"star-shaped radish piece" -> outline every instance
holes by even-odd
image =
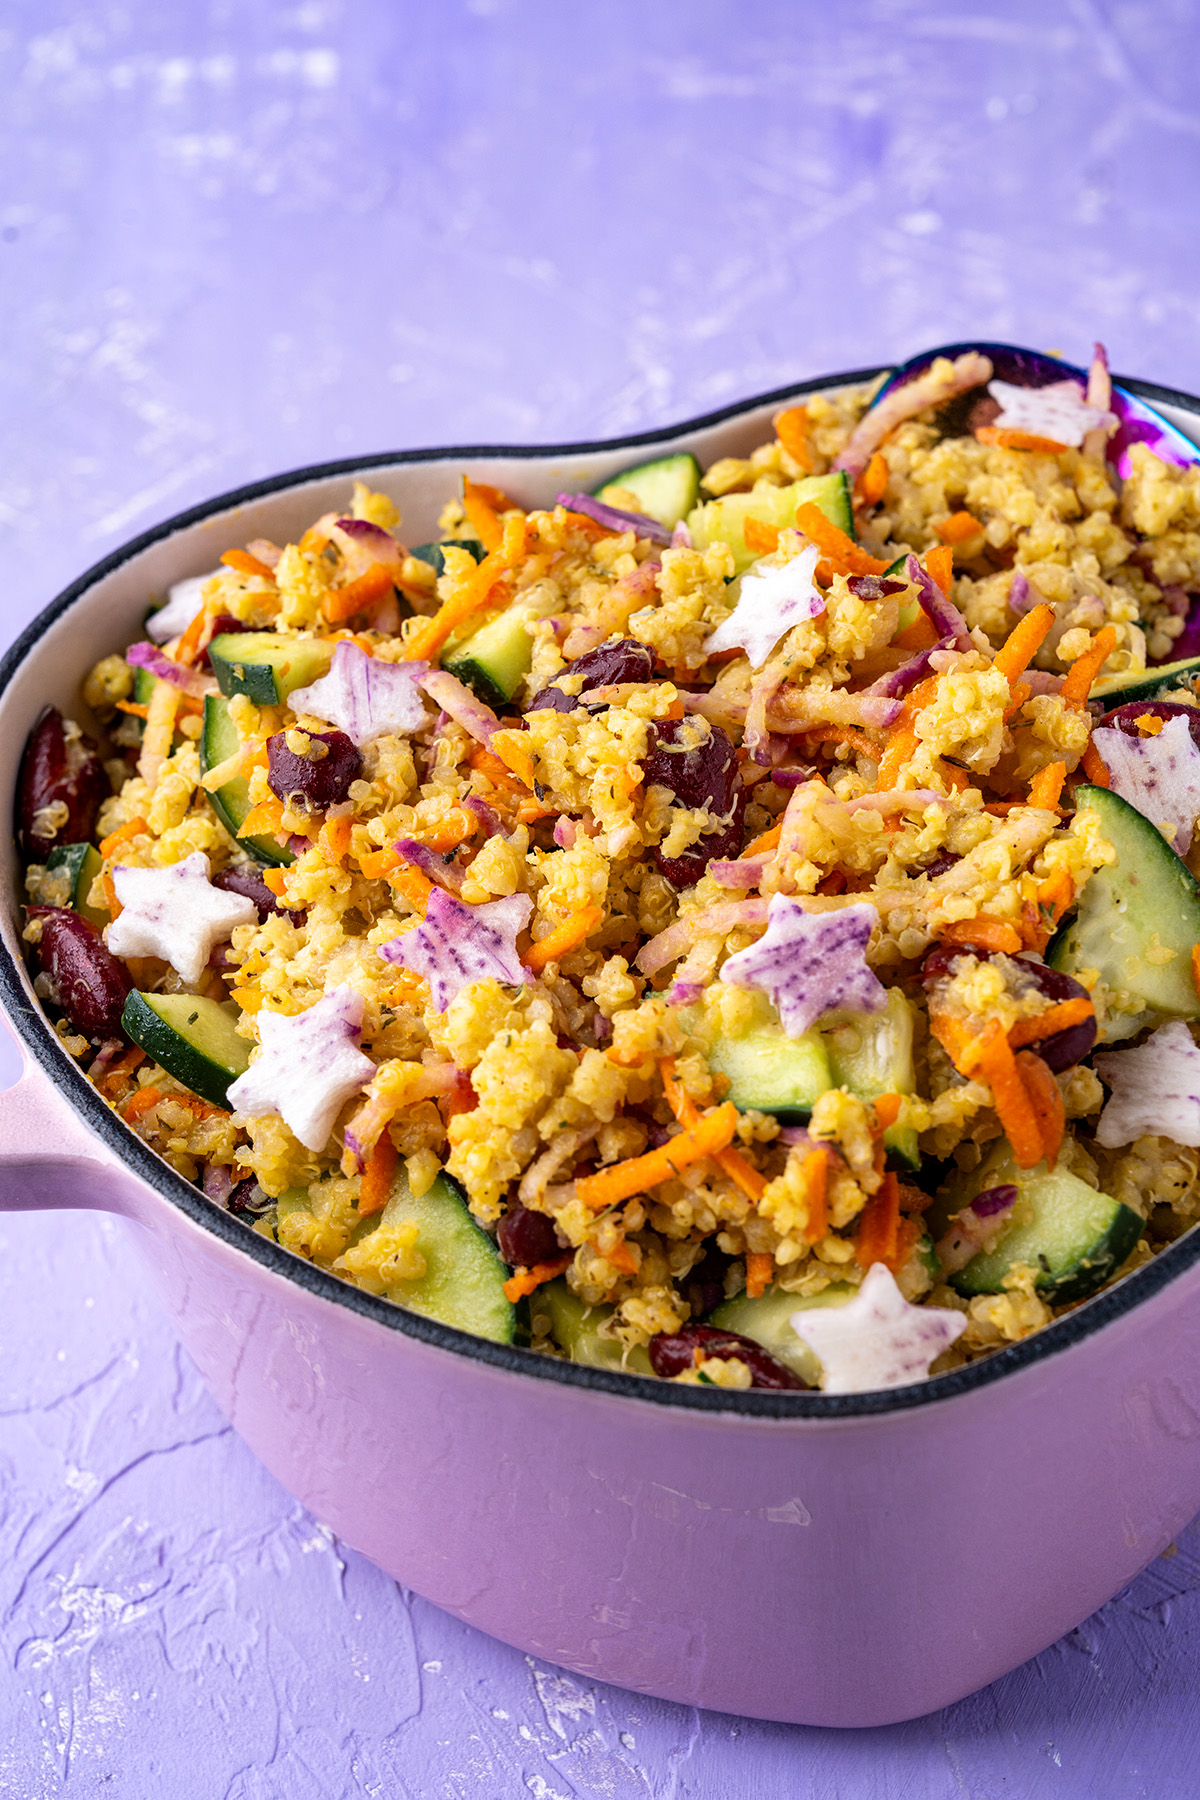
[[[362,997],[345,983],[294,1017],[271,1011],[259,1011],[260,1051],[250,1066],[228,1089],[229,1104],[246,1116],[279,1115],[298,1140],[310,1151],[323,1151],[341,1106],[375,1076],[376,1064],[359,1049],[364,1005]]]
[[[891,1273],[882,1263],[874,1263],[854,1299],[840,1306],[799,1310],[789,1319],[794,1330],[812,1349],[822,1365],[821,1387],[827,1393],[855,1393],[903,1386],[927,1378],[931,1363],[966,1329],[967,1317],[955,1311],[910,1304],[904,1299]]]
[[[310,714],[337,727],[360,747],[383,735],[414,732],[426,721],[426,709],[416,681],[428,671],[428,664],[414,661],[393,664],[368,655],[357,645],[343,639],[337,646],[328,672],[318,681],[290,693],[289,704],[296,714]]]
[[[1136,737],[1118,729],[1103,727],[1093,731],[1093,741],[1109,773],[1112,791],[1156,825],[1168,825],[1174,850],[1186,856],[1200,809],[1200,756],[1184,714],[1175,714],[1154,736]]]
[[[775,1004],[787,1037],[800,1037],[825,1013],[834,1009],[875,1012],[887,1007],[886,991],[866,963],[865,952],[877,917],[874,908],[862,902],[831,913],[810,914],[796,901],[778,893],[769,902],[767,932],[757,944],[728,958],[721,971],[721,980],[729,984],[765,992]]]
[[[1174,1020],[1158,1028],[1146,1042],[1137,1047],[1097,1055],[1093,1060],[1097,1075],[1113,1091],[1100,1116],[1096,1132],[1097,1142],[1106,1148],[1122,1147],[1145,1135],[1164,1136],[1179,1144],[1200,1148],[1200,1052],[1183,1020]]]
[[[517,953],[516,936],[527,925],[533,909],[529,895],[516,894],[479,905],[468,905],[436,888],[430,893],[425,923],[385,944],[380,952],[386,960],[400,964],[428,980],[434,1009],[443,1013],[458,993],[472,983],[492,976],[505,985],[521,985],[529,979]]]
[[[1090,430],[1118,422],[1112,413],[1086,404],[1080,384],[1072,379],[1037,388],[1017,386],[997,379],[989,382],[988,391],[1001,405],[1001,412],[993,423],[997,428],[1014,430],[1064,445],[1078,447]]]
[[[224,572],[221,567],[204,575],[187,578],[170,586],[166,603],[148,618],[144,628],[148,637],[160,645],[183,633],[203,604],[203,587],[213,576]]]
[[[820,553],[815,545],[809,545],[790,561],[774,567],[753,569],[742,576],[738,600],[731,615],[709,636],[703,647],[708,654],[736,648],[745,649],[753,667],[761,667],[784,635],[798,623],[815,617],[825,611],[826,599],[814,586],[813,579]]]
[[[209,878],[210,866],[206,854],[197,851],[170,867],[150,869],[116,866],[111,870],[114,890],[122,910],[105,932],[107,946],[117,957],[152,956],[166,960],[187,983],[198,982],[216,944],[225,942],[235,926],[257,922],[258,914],[254,902],[245,896],[212,887]]]

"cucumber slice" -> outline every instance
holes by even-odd
[[[270,632],[224,633],[213,638],[208,648],[212,671],[223,695],[245,694],[258,705],[282,704],[293,690],[316,682],[328,671],[335,645],[324,639],[285,636]]]
[[[600,1335],[599,1327],[611,1314],[614,1308],[607,1306],[588,1307],[569,1287],[564,1278],[560,1277],[538,1289],[537,1302],[550,1314],[552,1338],[573,1362],[636,1374],[651,1375],[653,1371],[645,1347],[637,1346],[627,1352],[618,1340]]]
[[[998,1155],[994,1153],[973,1178],[971,1196],[1001,1183],[1015,1183],[1020,1193],[1012,1221],[991,1251],[981,1252],[949,1279],[952,1286],[965,1296],[999,1293],[1010,1268],[1019,1262],[1039,1271],[1034,1284],[1043,1298],[1056,1305],[1085,1299],[1112,1277],[1134,1249],[1145,1225],[1139,1214],[1107,1194],[1094,1190],[1084,1181],[1061,1166],[1050,1172],[1043,1163],[1028,1171],[1017,1168],[1006,1144]]]
[[[719,1304],[704,1323],[741,1334],[760,1344],[811,1387],[819,1387],[821,1367],[814,1351],[797,1335],[790,1322],[792,1313],[841,1305],[852,1299],[858,1290],[854,1285],[836,1283],[815,1296],[804,1297],[774,1289],[752,1299],[744,1293]]]
[[[247,778],[239,775],[232,778],[207,796],[215,813],[225,827],[258,862],[275,866],[289,866],[294,860],[294,854],[273,837],[256,835],[242,840],[239,835],[241,826],[251,808]],[[215,767],[235,753],[240,740],[224,698],[210,694],[205,696],[204,716],[200,747],[202,773]]]
[[[678,454],[636,466],[614,477],[595,492],[595,497],[606,504],[621,507],[621,498],[614,490],[621,490],[636,497],[639,511],[668,528],[673,528],[695,507],[698,498],[701,472],[695,457],[689,453]]]
[[[1091,690],[1091,697],[1104,702],[1106,710],[1128,703],[1156,699],[1166,694],[1182,689],[1190,690],[1194,695],[1200,674],[1200,658],[1190,658],[1139,671],[1108,676],[1098,681]]]
[[[385,1290],[387,1298],[402,1307],[499,1343],[513,1342],[516,1311],[503,1292],[509,1273],[493,1242],[472,1217],[459,1184],[443,1172],[424,1195],[415,1198],[402,1168],[394,1180],[391,1196],[382,1212],[357,1227],[352,1241],[360,1242],[378,1229],[414,1219],[419,1229],[418,1249],[427,1261],[427,1272],[417,1280],[402,1282]]]
[[[755,1110],[774,1114],[785,1123],[805,1122],[819,1096],[834,1085],[827,1046],[821,1035],[814,1029],[797,1038],[788,1038],[778,1023],[757,1025],[737,1035],[718,1037],[708,1051],[709,1068],[727,1078],[729,1086],[726,1096],[740,1110]]]
[[[782,529],[794,525],[797,506],[805,502],[815,503],[830,521],[852,538],[856,537],[850,486],[843,471],[822,476],[810,477],[784,487],[759,489],[749,493],[734,493],[695,507],[686,520],[695,546],[701,549],[716,541],[725,542],[733,553],[736,573],[740,574],[757,560],[760,553],[747,549],[744,537],[745,522],[750,516],[766,525]]]
[[[899,988],[888,989],[886,1012],[845,1015],[835,1024],[825,1024],[820,1029],[827,1045],[833,1086],[844,1086],[864,1100],[872,1100],[886,1093],[914,1094],[916,1090],[913,1056],[914,1007]],[[921,1161],[914,1128],[897,1126],[889,1128],[884,1137],[885,1148],[910,1170],[919,1170]]]
[[[1130,996],[1134,1004],[1123,1010],[1140,1025],[1139,1010],[1188,1019],[1200,1017],[1200,1004],[1192,973],[1192,948],[1200,939],[1200,884],[1150,821],[1110,790],[1083,785],[1076,790],[1076,809],[1089,808],[1099,814],[1102,832],[1117,852],[1117,862],[1093,874],[1083,888],[1077,913],[1054,938],[1046,953],[1050,966],[1073,975],[1096,970],[1110,990]],[[1106,1023],[1106,1042],[1120,1037],[1120,1014]],[[1147,958],[1147,950],[1172,952],[1160,965]]]
[[[248,1067],[252,1044],[237,1034],[235,1027],[240,1014],[236,1005],[181,993],[167,995],[132,991],[121,1015],[125,1033],[172,1076],[205,1100],[228,1111],[227,1087]]]
[[[422,544],[414,547],[409,551],[410,555],[433,566],[439,578],[444,572],[444,550],[450,547],[465,550],[471,554],[477,562],[482,560],[486,553],[481,542],[476,539],[451,539],[443,542]]]
[[[56,846],[52,851],[46,865],[48,871],[66,868],[69,874],[69,906],[100,931],[108,924],[110,916],[107,909],[90,906],[87,898],[94,880],[102,868],[102,860],[97,849],[89,843]]]
[[[458,679],[470,687],[488,705],[495,706],[510,702],[531,665],[533,644],[525,624],[531,616],[529,608],[510,607],[466,638],[444,657],[443,666]]]

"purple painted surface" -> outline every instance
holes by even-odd
[[[632,5],[321,3],[176,9],[15,3],[0,26],[0,281],[5,323],[0,478],[9,634],[86,564],[144,525],[215,490],[308,460],[415,443],[588,436],[661,423],[789,380],[976,334],[1059,348],[1078,360],[1101,335],[1118,370],[1199,388],[1192,212],[1199,122],[1192,78],[1200,35],[1191,9],[1018,1],[984,12],[955,5]],[[116,1224],[72,1214],[0,1222],[0,1792],[4,1800],[165,1793],[242,1800],[339,1795],[725,1796],[1175,1796],[1193,1792],[1194,1692],[1200,1669],[1200,1536],[1034,1664],[934,1720],[850,1736],[703,1716],[565,1678],[456,1624],[331,1543],[234,1439],[179,1354]]]

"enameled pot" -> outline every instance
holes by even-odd
[[[854,1396],[708,1390],[623,1377],[483,1342],[359,1292],[246,1229],[176,1174],[116,1119],[62,1048],[36,1004],[19,947],[20,867],[8,829],[0,957],[2,1000],[27,1062],[21,1081],[0,1097],[0,1207],[108,1209],[133,1221],[136,1241],[188,1351],[232,1424],[274,1474],[343,1539],[407,1585],[471,1624],[580,1674],[673,1700],[781,1721],[856,1727],[902,1720],[948,1704],[1010,1670],[1080,1622],[1160,1552],[1200,1506],[1200,1236],[1194,1231],[1121,1283],[1030,1339],[969,1368],[900,1391]],[[597,483],[650,453],[744,454],[770,434],[770,416],[784,400],[868,379],[871,370],[794,387],[679,428],[602,445],[400,453],[301,471],[227,495],[149,532],[90,571],[48,607],[0,664],[0,766],[15,774],[28,730],[47,701],[79,716],[79,681],[94,661],[138,635],[148,598],[257,535],[289,542],[363,476],[399,501],[408,540],[428,539],[462,469],[532,505]],[[1200,442],[1200,400],[1132,383],[1186,433]]]

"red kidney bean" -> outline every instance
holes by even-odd
[[[497,1231],[497,1241],[501,1256],[510,1267],[531,1267],[557,1258],[562,1252],[551,1217],[515,1201],[500,1220]]]
[[[277,898],[267,886],[261,874],[244,869],[228,868],[212,877],[211,884],[215,887],[251,899],[258,909],[260,922],[264,921],[269,914],[284,911],[280,906]],[[295,919],[296,915],[292,912],[291,917]]]
[[[75,1030],[92,1039],[99,1040],[120,1035],[122,1010],[134,984],[124,964],[111,954],[92,925],[70,909],[30,907],[30,916],[42,918],[42,935],[33,951],[40,971],[48,976],[54,987],[50,999],[60,1007]]]
[[[658,871],[676,888],[690,886],[701,878],[710,860],[735,858],[743,842],[746,795],[740,783],[736,756],[730,739],[720,726],[710,724],[708,740],[686,749],[672,749],[696,730],[696,720],[661,721],[650,728],[649,748],[644,767],[644,784],[666,786],[684,808],[706,808],[718,816],[730,815],[730,824],[703,836],[676,858],[665,858],[657,845],[652,852]]]
[[[1090,1053],[1096,1039],[1096,1022],[1094,1014],[1082,1022],[1037,1042],[1035,1051],[1055,1074],[1077,1065]],[[1056,1004],[1078,998],[1089,998],[1086,988],[1075,979],[1026,955],[1019,955],[1013,959],[1023,967],[1047,999]],[[922,968],[922,981],[926,986],[951,973],[954,963],[963,956],[973,954],[981,961],[990,960],[991,952],[937,944],[927,955]]]
[[[28,855],[43,862],[56,845],[84,842],[92,837],[100,805],[111,791],[96,742],[84,734],[68,742],[61,713],[50,707],[39,717],[26,745],[19,776],[17,815],[18,831]],[[35,815],[57,802],[67,805],[69,815],[51,836],[35,829]]]
[[[668,1378],[678,1375],[695,1366],[695,1351],[700,1350],[704,1358],[739,1359],[750,1368],[753,1388],[780,1390],[803,1390],[809,1385],[755,1341],[737,1333],[699,1324],[687,1324],[678,1333],[658,1335],[650,1341],[648,1348],[652,1368],[657,1375]]]
[[[214,619],[210,639],[223,635],[238,634],[251,631],[255,628],[228,614],[221,614]],[[206,669],[212,667],[207,645],[198,660],[199,666]]]
[[[271,1206],[271,1199],[253,1177],[242,1180],[233,1187],[226,1202],[228,1211],[235,1217],[253,1223]]]
[[[1139,717],[1154,717],[1165,721],[1176,716],[1185,716],[1193,743],[1200,749],[1200,708],[1181,703],[1149,700],[1127,703],[1103,715],[1098,726],[1116,729],[1133,738],[1145,741],[1142,733],[1138,731],[1136,722]]]
[[[725,1298],[724,1277],[732,1259],[711,1245],[689,1273],[684,1284],[685,1293],[694,1314],[702,1316],[712,1311]]]
[[[961,860],[961,855],[948,851],[943,851],[929,864],[925,866],[922,872],[929,877],[933,878],[946,872]]]
[[[583,685],[579,695],[569,694],[553,682],[533,699],[526,708],[527,712],[549,709],[563,712],[573,710],[580,704],[582,694],[591,689],[628,682],[643,682],[650,679],[653,669],[654,657],[650,649],[634,640],[622,640],[613,644],[603,645],[583,655],[560,672],[560,676],[584,676]]]
[[[362,771],[362,756],[346,733],[334,731],[310,734],[314,740],[327,746],[327,754],[317,759],[296,754],[286,743],[286,732],[277,733],[268,740],[268,785],[277,798],[297,811],[321,811],[347,800],[350,786]]]
[[[903,582],[889,580],[877,575],[852,576],[847,582],[848,590],[861,599],[875,601],[902,591],[907,584]]]

